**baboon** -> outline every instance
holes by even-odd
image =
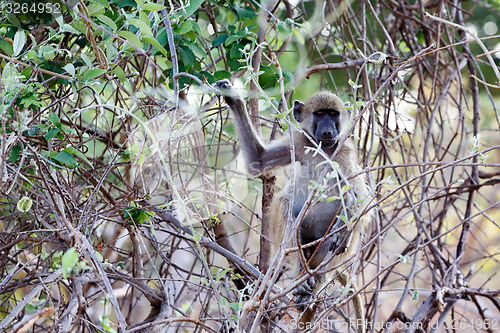
[[[252,126],[243,101],[227,79],[215,83],[231,109],[238,133],[240,145],[244,155],[249,173],[254,176],[291,164],[293,151],[295,160],[298,164],[295,169],[295,180],[291,179],[280,195],[275,196],[267,213],[271,224],[271,239],[274,252],[281,245],[288,221],[299,224],[297,238],[303,254],[290,257],[292,266],[300,268],[297,275],[304,271],[304,262],[312,270],[324,264],[324,269],[335,267],[354,255],[360,246],[364,227],[371,219],[370,212],[365,211],[371,198],[365,174],[360,174],[361,168],[354,143],[348,137],[339,147],[339,141],[347,135],[350,116],[341,100],[331,92],[317,92],[305,104],[295,100],[293,107],[294,117],[299,124],[299,128],[293,131],[293,147],[287,136],[270,144],[264,144]],[[348,283],[348,276],[344,271],[348,263],[338,267],[326,276],[322,274],[311,277],[294,290],[295,299],[300,308],[304,309],[315,294],[335,275],[344,286]],[[361,299],[358,294],[353,300],[357,321],[357,332],[364,332],[364,313]],[[292,212],[292,219],[288,219],[290,207]],[[358,176],[349,179],[354,173]]]

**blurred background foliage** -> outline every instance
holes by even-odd
[[[229,78],[248,101],[250,115],[267,142],[296,125],[287,112],[294,99],[304,100],[322,88],[338,93],[354,116],[352,133],[377,200],[370,206],[377,218],[367,232],[367,244],[361,253],[358,283],[372,331],[381,331],[377,326],[420,323],[423,330],[497,331],[500,321],[499,246],[500,119],[497,108],[499,97],[500,1],[197,1],[14,1],[0,1],[0,194],[0,331],[17,332],[217,331],[231,328],[245,331],[268,330],[280,320],[286,300],[264,294],[272,274],[258,276],[262,216],[270,193],[258,178],[248,179],[234,129],[222,100],[215,95],[210,85],[221,79]],[[346,331],[352,312],[342,301],[347,295],[332,287],[317,312],[319,320],[328,320]],[[289,175],[285,171],[275,183],[278,191]],[[285,287],[291,281],[285,277],[278,284]]]

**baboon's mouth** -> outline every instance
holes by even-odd
[[[331,139],[327,140],[322,140],[320,141],[322,146],[323,147],[327,148],[331,148],[334,147],[337,142],[337,140]]]

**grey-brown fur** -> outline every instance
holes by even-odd
[[[357,174],[361,169],[358,160],[357,151],[350,139],[345,140],[334,156],[338,140],[345,136],[349,121],[349,114],[344,108],[341,100],[334,94],[327,92],[319,92],[311,97],[305,104],[295,101],[294,106],[294,116],[300,123],[300,127],[305,133],[295,130],[293,134],[294,139],[295,161],[299,163],[295,170],[295,186],[292,191],[292,180],[286,187],[273,201],[269,210],[269,217],[272,224],[270,237],[275,252],[282,242],[287,222],[299,223],[300,239],[310,242],[319,239],[328,234],[317,247],[304,248],[303,252],[311,270],[326,262],[326,268],[333,267],[341,263],[345,263],[327,276],[323,275],[309,279],[297,288],[294,292],[297,302],[308,302],[334,275],[350,264],[348,259],[359,249],[364,227],[371,219],[370,214],[365,212],[360,219],[355,217],[361,215],[370,200],[370,194],[364,174],[348,180],[350,175]],[[240,144],[245,157],[250,174],[256,175],[291,164],[291,146],[288,138],[284,138],[269,145],[264,145],[252,126],[243,101],[233,88],[228,80],[217,81],[216,86],[221,90],[232,111],[240,140]],[[305,206],[307,213],[301,221],[295,221],[306,202],[310,192],[311,180],[324,184],[326,196],[340,196],[339,189],[346,185],[353,186],[343,196],[342,200],[329,201],[313,199],[309,206]],[[359,296],[354,299],[357,319],[364,320],[363,307]],[[299,255],[290,257],[293,266],[298,267],[297,276],[304,270]],[[307,151],[308,147],[316,147],[320,141],[323,154]],[[288,219],[289,204],[293,204],[293,219]],[[345,215],[351,224],[349,228],[339,216]],[[347,283],[347,276],[343,273],[339,279],[343,284]],[[335,140],[317,138],[329,138],[334,132]],[[358,332],[364,332],[364,327],[358,327]],[[332,176],[323,181],[325,174]],[[324,112],[331,112],[326,116],[322,116]],[[339,166],[333,168],[331,164]],[[338,121],[340,128],[336,127]]]

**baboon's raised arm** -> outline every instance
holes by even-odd
[[[250,174],[255,176],[263,172],[267,171],[290,164],[291,160],[290,151],[290,146],[287,140],[279,140],[272,144],[265,144],[257,134],[251,122],[243,100],[232,86],[228,79],[216,82],[216,85],[224,94],[226,102],[230,108],[235,121],[239,138],[239,143],[247,163],[247,167]]]

